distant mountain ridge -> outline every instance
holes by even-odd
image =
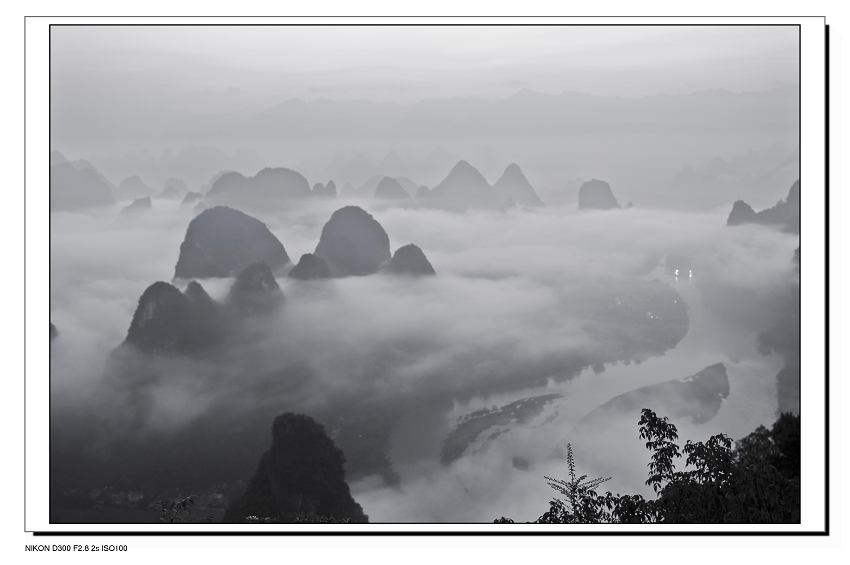
[[[423,187],[416,194],[417,203],[423,207],[438,208],[456,212],[462,212],[473,209],[500,209],[509,201],[529,207],[539,207],[544,205],[518,166],[512,162],[492,187],[480,172],[466,161],[461,159],[444,179],[430,190]]]
[[[510,97],[498,99],[466,98],[432,98],[408,104],[362,100],[312,100],[290,99],[262,111],[240,124],[232,126],[232,133],[247,131],[262,135],[280,132],[284,124],[293,131],[334,130],[345,134],[358,132],[371,135],[400,131],[418,134],[464,134],[472,129],[483,133],[541,131],[554,133],[586,127],[611,131],[687,131],[696,124],[718,126],[737,130],[757,122],[761,127],[789,106],[798,104],[799,91],[797,86],[760,91],[736,93],[723,90],[709,90],[683,94],[660,94],[635,98],[595,95],[571,91],[550,95],[524,89]],[[788,116],[787,126],[795,125],[795,116]]]
[[[727,226],[733,226],[750,223],[781,226],[784,232],[800,234],[800,182],[798,179],[791,187],[785,200],[780,201],[772,207],[756,213],[747,203],[741,200],[735,202],[727,220]]]
[[[347,181],[356,186],[371,175],[407,176],[431,187],[436,181],[434,173],[464,158],[454,141],[480,147],[499,137],[520,143],[532,136],[553,142],[506,154],[504,158],[529,163],[529,155],[546,153],[552,159],[574,149],[572,160],[584,160],[587,138],[601,139],[612,135],[663,134],[668,140],[656,148],[663,154],[683,147],[682,142],[695,136],[731,136],[754,148],[764,139],[798,139],[799,88],[793,87],[750,92],[703,91],[686,94],[668,94],[630,98],[570,92],[547,94],[524,91],[499,99],[465,98],[430,98],[407,104],[361,100],[290,100],[263,107],[199,116],[186,109],[158,113],[149,107],[137,113],[129,102],[126,109],[105,120],[94,102],[73,110],[58,108],[50,130],[56,147],[86,147],[89,155],[123,152],[125,157],[95,159],[99,167],[114,179],[137,173],[158,185],[170,176],[185,178],[193,187],[203,183],[217,169],[254,171],[271,164],[258,156],[230,156],[219,149],[229,140],[252,140],[291,154],[292,165],[316,150],[327,148],[327,159],[332,162],[334,151],[377,155],[366,167],[303,168],[307,178],[335,178],[341,188]],[[178,154],[156,155],[130,151],[130,147],[161,145],[161,139],[193,139],[201,145],[184,147]],[[408,140],[424,148],[412,160],[404,153]],[[388,151],[386,140],[399,140],[392,149],[403,156],[403,168]],[[681,154],[667,157],[693,163],[694,152],[681,149]],[[428,158],[429,150],[451,154],[450,160]],[[492,168],[480,166],[489,179]],[[61,116],[60,110],[74,119]],[[572,177],[582,171],[570,171]]]
[[[246,177],[239,173],[233,172],[225,173],[213,183],[205,197],[212,202],[237,205],[243,205],[253,203],[276,204],[284,204],[291,201],[309,200],[313,194],[309,183],[305,177],[298,172],[291,169],[281,167],[273,168],[266,167],[252,177]]]
[[[109,206],[116,202],[109,184],[90,164],[76,164],[69,162],[59,153],[55,151],[51,153],[50,180],[50,211],[68,211],[88,208]]]

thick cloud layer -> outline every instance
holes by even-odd
[[[424,251],[438,276],[415,279],[377,275],[320,281],[277,279],[287,299],[281,313],[245,324],[239,341],[215,359],[148,358],[143,372],[151,378],[143,387],[127,388],[105,369],[109,352],[123,341],[139,296],[153,281],[170,279],[191,211],[161,201],[143,218],[117,218],[117,207],[95,215],[53,214],[51,237],[51,319],[61,333],[51,344],[52,409],[58,426],[98,411],[102,434],[178,434],[216,418],[251,421],[290,410],[326,416],[329,405],[387,411],[389,455],[402,480],[398,487],[388,487],[380,477],[364,477],[352,483],[353,494],[373,521],[489,521],[503,515],[530,521],[545,511],[552,493],[542,476],[566,476],[562,454],[567,442],[574,444],[582,474],[613,476],[610,489],[643,493],[646,453],[637,437],[637,419],[628,414],[591,437],[571,437],[572,426],[587,412],[617,395],[644,385],[687,376],[720,361],[728,366],[731,393],[715,419],[700,427],[682,423],[682,439],[703,439],[718,430],[737,438],[772,420],[776,409],[775,376],[782,363],[778,355],[765,357],[757,352],[757,334],[779,319],[790,283],[796,275],[790,260],[799,238],[758,226],[725,227],[725,212],[694,214],[636,209],[579,213],[570,207],[457,214],[431,210],[368,210],[389,234],[391,250],[413,242]],[[648,319],[602,317],[600,308],[637,289],[651,288],[655,277],[671,287],[688,306],[689,331],[671,353],[638,364],[630,362],[647,350]],[[448,468],[438,463],[443,440],[460,415],[542,393],[563,393],[538,416],[497,435],[484,433]],[[314,202],[266,217],[258,215],[294,258],[313,250],[327,219],[343,202]],[[657,265],[664,255],[688,256],[694,277],[674,279]],[[200,281],[214,299],[225,297],[232,279]],[[604,360],[623,362],[587,370],[571,380],[574,370]],[[514,465],[514,458],[527,462],[527,471]],[[256,450],[268,444],[262,430]],[[137,410],[122,410],[124,402],[134,402]],[[208,453],[210,461],[228,455]]]

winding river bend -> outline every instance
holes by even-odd
[[[741,438],[760,425],[769,425],[775,420],[777,404],[775,378],[783,363],[779,355],[763,356],[757,349],[757,335],[725,322],[705,305],[695,278],[670,276],[658,270],[650,275],[673,287],[688,305],[689,327],[687,334],[672,351],[639,363],[611,363],[599,374],[589,368],[573,379],[558,383],[554,378],[545,386],[473,399],[467,404],[457,404],[448,411],[431,407],[410,414],[396,425],[392,438],[390,456],[404,483],[447,472],[454,472],[467,493],[474,494],[467,485],[474,480],[464,476],[462,463],[452,471],[439,463],[444,441],[461,418],[479,410],[516,404],[521,399],[546,395],[547,405],[527,421],[514,417],[512,425],[494,426],[475,435],[460,458],[481,456],[488,451],[498,452],[508,465],[540,471],[562,464],[565,444],[572,443],[582,474],[614,477],[604,490],[652,495],[644,484],[648,456],[638,435],[637,417],[615,418],[588,436],[586,429],[577,437],[574,428],[579,420],[600,405],[617,396],[644,386],[687,377],[717,363],[725,365],[729,381],[729,395],[723,400],[715,417],[699,426],[686,419],[674,422],[679,428],[680,445],[687,440],[702,441],[717,433],[724,433],[734,439]],[[551,395],[561,395],[552,401]]]

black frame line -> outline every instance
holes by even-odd
[[[430,536],[533,536],[613,536],[617,537],[646,536],[721,536],[798,537],[830,535],[830,390],[829,386],[830,360],[829,272],[830,260],[829,232],[830,144],[829,110],[830,94],[830,27],[824,20],[825,80],[824,216],[825,258],[825,450],[825,518],[823,531],[631,531],[627,532],[611,531],[427,531],[191,531],[184,532],[166,531],[27,531],[34,536],[186,536],[194,537],[215,536],[365,536],[369,537]],[[208,23],[147,23],[141,24],[119,23],[55,23],[48,25],[48,63],[52,68],[52,27],[371,27],[668,27],[781,27],[796,26],[798,30],[798,101],[802,90],[802,25],[798,23],[653,23],[615,24],[593,23],[400,23],[243,23],[226,24]],[[610,17],[637,19],[679,18],[694,19],[694,16],[487,16],[487,20],[500,18],[523,19],[545,18],[559,20],[594,19]],[[438,18],[447,16],[286,16],[279,19],[305,19],[328,18],[363,19],[398,18],[413,19],[417,17]],[[24,69],[24,229],[26,233],[26,63]],[[376,522],[368,525],[452,525],[459,526],[484,525],[490,523]],[[24,42],[26,47],[26,19],[85,18],[127,18],[127,16],[24,16]],[[26,354],[24,358],[24,496],[26,500]],[[24,235],[24,348],[26,352],[26,235]],[[798,145],[802,156],[802,101],[798,105]],[[252,16],[202,16],[203,19],[256,19]],[[52,98],[52,74],[48,72],[48,99]],[[773,19],[797,19],[810,16],[769,16]],[[478,16],[452,16],[451,19],[482,19]],[[733,19],[748,19],[752,16],[716,16]],[[48,424],[52,430],[52,410],[48,411]],[[52,148],[52,131],[48,128],[48,143]],[[48,121],[52,122],[52,104],[48,110]],[[48,380],[49,402],[53,384]],[[24,529],[26,533],[26,503],[24,509]],[[797,397],[802,405],[802,386]],[[802,178],[802,157],[798,162]],[[78,525],[100,525],[104,523],[84,523]],[[52,215],[48,223],[52,227]],[[798,220],[803,218],[800,210]]]

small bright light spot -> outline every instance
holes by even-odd
[[[692,270],[689,270],[689,277],[692,277]]]
[[[675,269],[675,276],[678,276],[679,273],[678,269]]]

